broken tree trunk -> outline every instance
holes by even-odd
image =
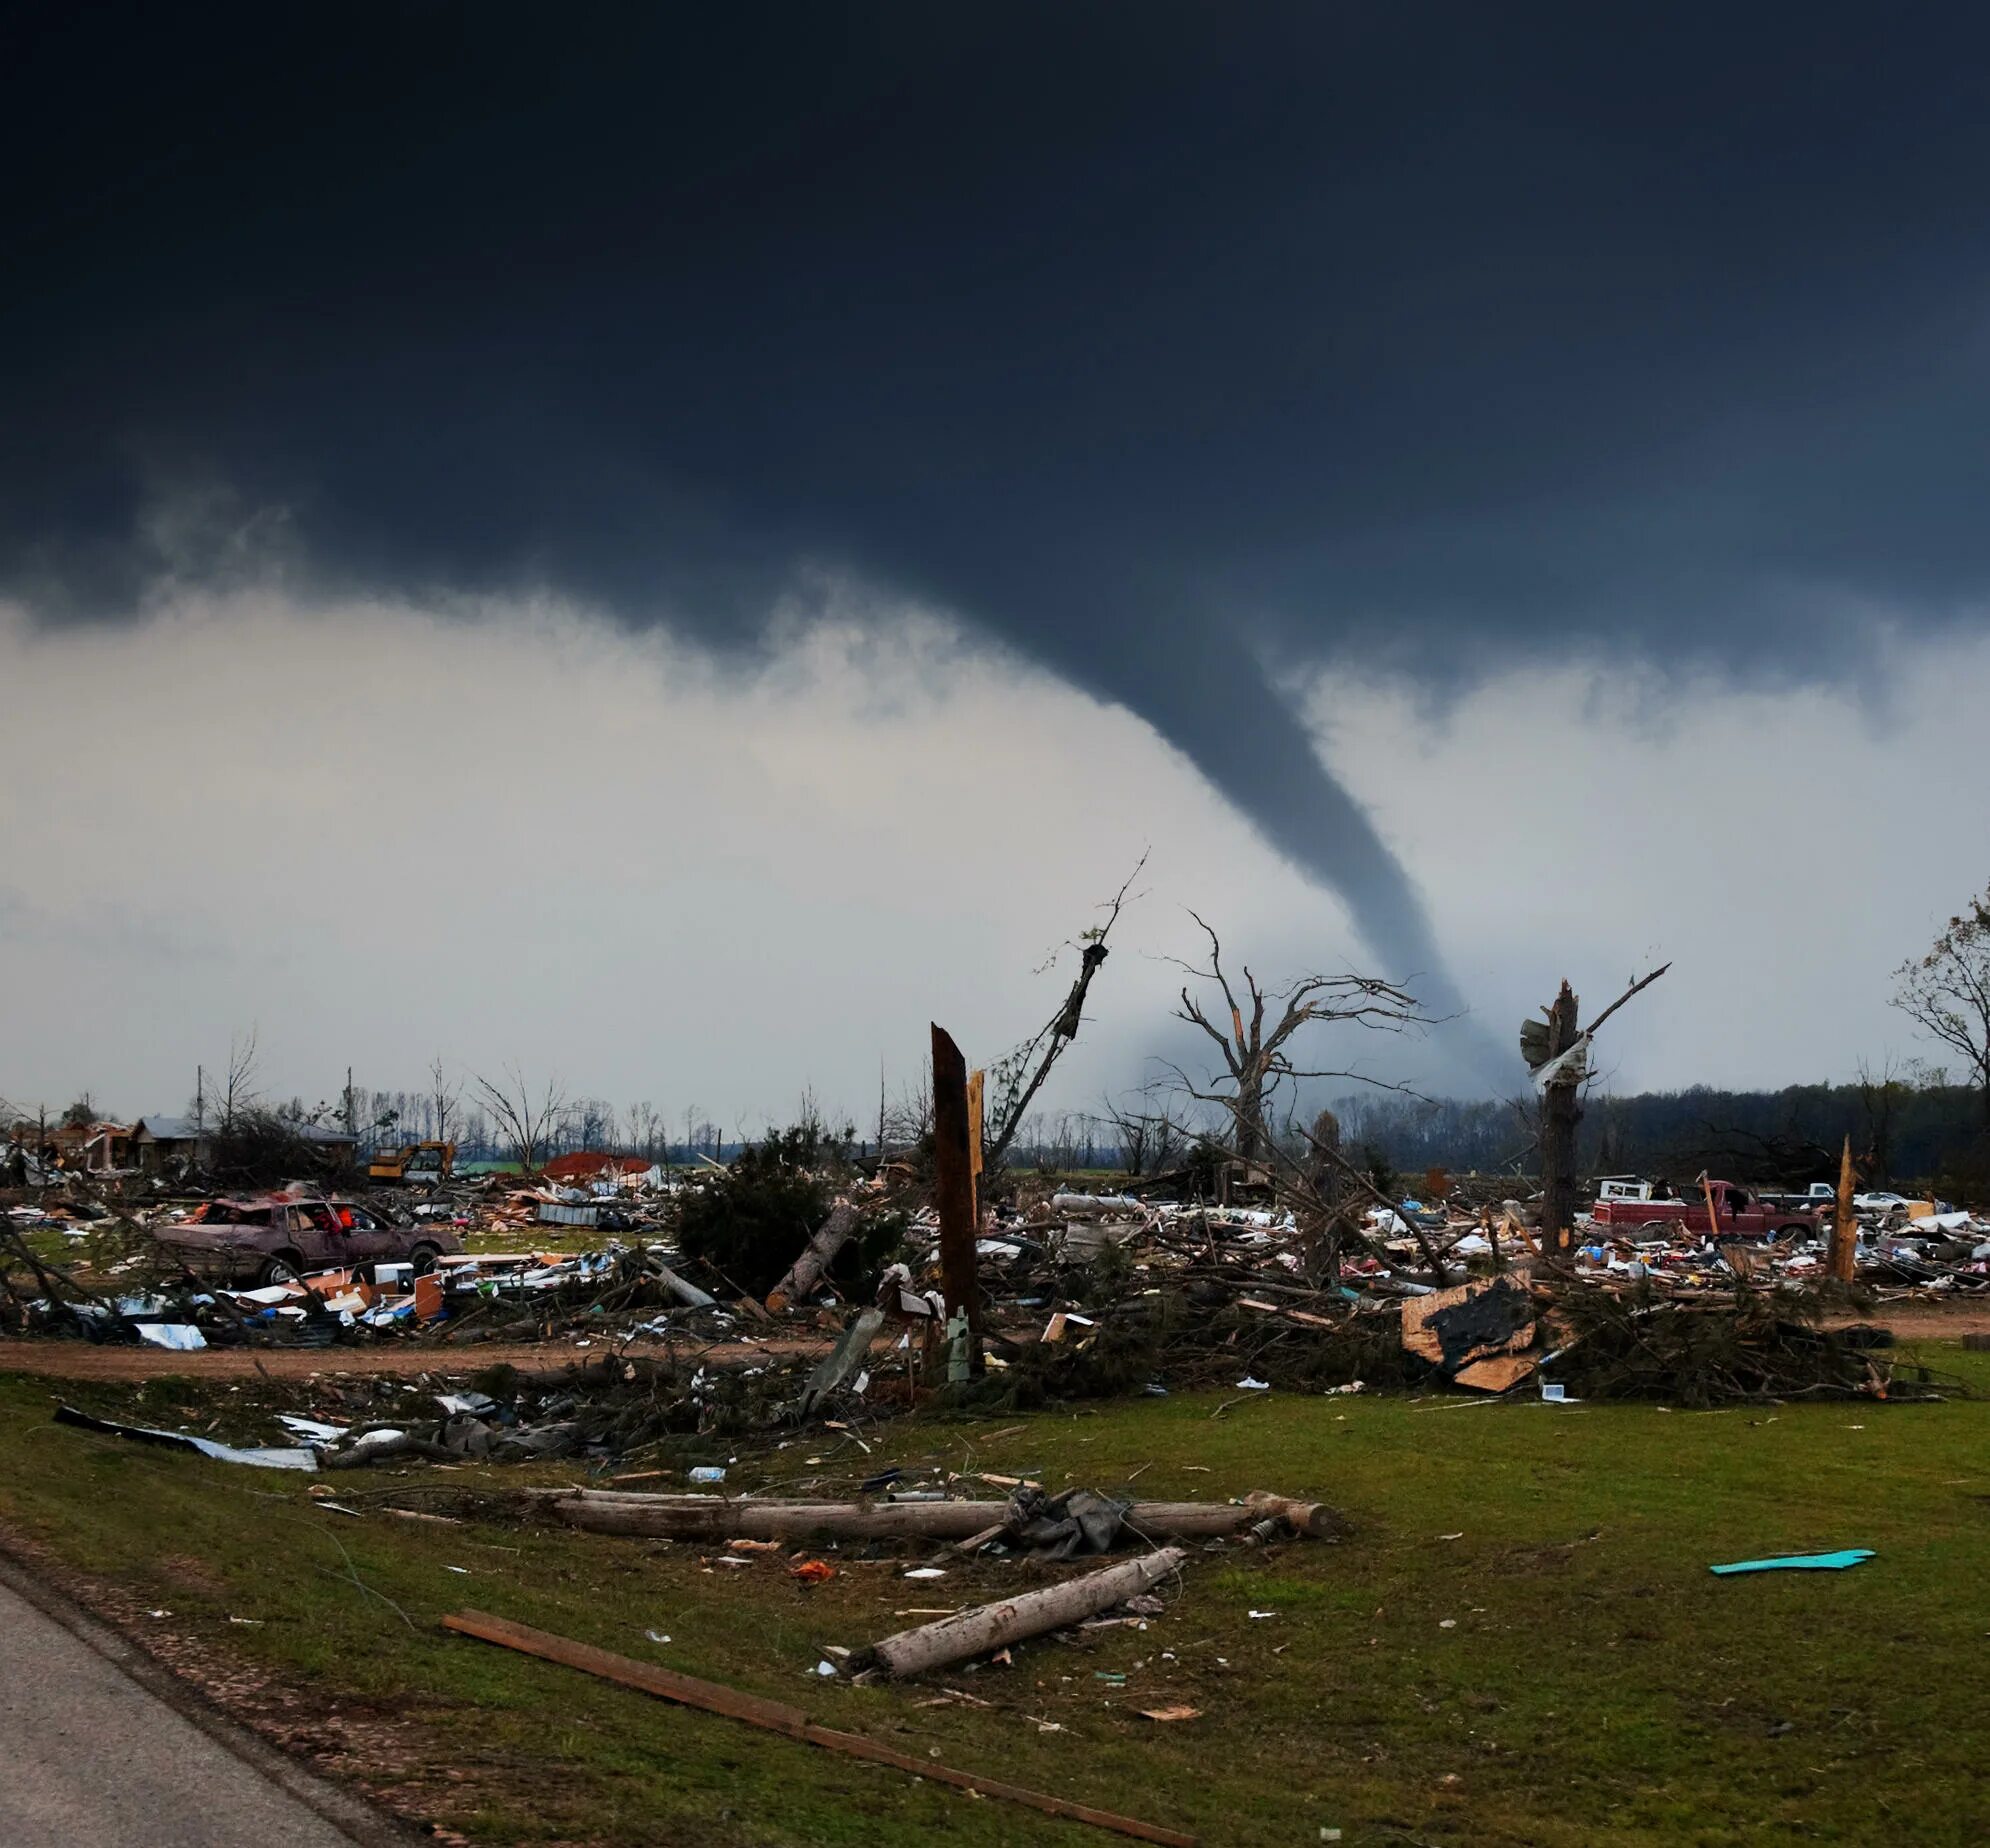
[[[554,1513],[569,1524],[596,1532],[683,1540],[768,1539],[854,1540],[909,1539],[961,1542],[1007,1526],[1010,1505],[1001,1501],[893,1502],[878,1503],[757,1501],[716,1496],[662,1495],[578,1489],[545,1498]],[[1299,1536],[1327,1537],[1341,1530],[1340,1518],[1327,1506],[1254,1490],[1242,1503],[1136,1502],[1125,1512],[1124,1526],[1143,1538],[1211,1538],[1241,1533],[1267,1519],[1275,1519]]]
[[[848,1202],[838,1202],[822,1225],[808,1241],[790,1269],[766,1298],[766,1308],[778,1313],[792,1302],[811,1293],[819,1283],[829,1265],[854,1233],[858,1220],[856,1208]]]
[[[940,1255],[943,1292],[950,1322],[956,1312],[965,1312],[968,1330],[968,1372],[975,1378],[982,1373],[980,1342],[981,1315],[977,1277],[975,1206],[965,1059],[950,1034],[936,1023],[931,1026],[934,1106],[933,1111],[936,1178],[935,1205],[940,1221]]]
[[[850,1660],[852,1669],[878,1667],[894,1677],[910,1676],[990,1653],[1012,1644],[1083,1620],[1141,1593],[1179,1570],[1188,1556],[1180,1548],[1168,1548],[1053,1587],[969,1609],[927,1625],[888,1637]]]
[[[690,1282],[660,1260],[652,1258],[647,1261],[647,1268],[677,1299],[692,1308],[707,1308],[715,1306],[716,1300],[712,1295]]]
[[[1850,1283],[1854,1279],[1857,1238],[1857,1228],[1853,1200],[1855,1178],[1849,1134],[1844,1141],[1828,1257],[1829,1274],[1836,1280]]]
[[[1551,1259],[1566,1262],[1572,1258],[1574,1245],[1576,1158],[1576,1132],[1581,1116],[1579,1097],[1580,1071],[1573,1067],[1552,1077],[1544,1087],[1540,1109],[1543,1201],[1541,1218],[1542,1248]],[[1550,1060],[1572,1049],[1578,1036],[1578,1002],[1565,979],[1548,1016],[1547,1054]]]

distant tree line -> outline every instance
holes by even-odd
[[[1731,1178],[1791,1186],[1835,1177],[1840,1150],[1849,1135],[1864,1183],[1875,1187],[1912,1182],[1943,1183],[1946,1193],[1980,1192],[1986,1155],[1981,1098],[1975,1087],[1889,1074],[1848,1083],[1797,1085],[1773,1091],[1740,1091],[1698,1086],[1676,1091],[1590,1095],[1579,1131],[1578,1160],[1585,1173],[1660,1175],[1676,1179],[1707,1171]],[[1522,1179],[1539,1171],[1533,1100],[1426,1099],[1372,1093],[1341,1098],[1333,1105],[1348,1143],[1363,1145],[1406,1176],[1430,1170],[1509,1172]]]

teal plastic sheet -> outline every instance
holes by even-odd
[[[1784,1570],[1840,1570],[1854,1566],[1874,1556],[1873,1549],[1846,1549],[1835,1552],[1764,1559],[1711,1566],[1710,1571],[1718,1576]]]

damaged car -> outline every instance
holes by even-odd
[[[163,1255],[206,1282],[264,1286],[291,1281],[313,1271],[397,1262],[411,1263],[418,1275],[432,1270],[442,1254],[462,1252],[462,1242],[450,1229],[430,1223],[399,1227],[351,1199],[220,1199],[207,1203],[194,1218],[158,1227],[153,1235]]]

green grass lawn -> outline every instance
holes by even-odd
[[[1044,1581],[1047,1569],[985,1561],[921,1583],[851,1560],[831,1584],[807,1591],[773,1558],[726,1570],[696,1548],[584,1535],[493,1516],[455,1527],[314,1509],[310,1486],[371,1510],[386,1490],[466,1491],[564,1479],[559,1470],[429,1469],[289,1478],[121,1444],[48,1424],[48,1384],[0,1380],[0,1519],[88,1572],[121,1581],[258,1666],[419,1729],[433,1755],[468,1772],[458,1809],[436,1819],[482,1840],[882,1845],[1104,1840],[1094,1832],[840,1759],[438,1631],[442,1612],[469,1605],[793,1703],[906,1750],[1235,1843],[1473,1843],[1965,1843],[1989,1831],[1990,1400],[1669,1412],[1655,1407],[1253,1395],[1196,1395],[977,1422],[928,1417],[864,1431],[868,1454],[820,1430],[735,1464],[733,1485],[937,1462],[1172,1498],[1237,1495],[1258,1487],[1335,1502],[1354,1523],[1349,1541],[1198,1554],[1162,1619],[1016,1649],[1013,1668],[951,1672],[916,1688],[851,1687],[813,1677],[824,1644],[856,1645],[914,1620],[894,1612],[977,1601]],[[1868,1545],[1878,1556],[1849,1572],[1712,1578],[1711,1562]],[[141,1399],[97,1389],[88,1403],[174,1425],[215,1404],[214,1390],[154,1384]],[[1930,1345],[1922,1357],[1990,1389],[1990,1358]],[[365,1580],[414,1621],[342,1581],[341,1542]],[[1202,1717],[1158,1725],[1137,1710],[1178,1705]]]

